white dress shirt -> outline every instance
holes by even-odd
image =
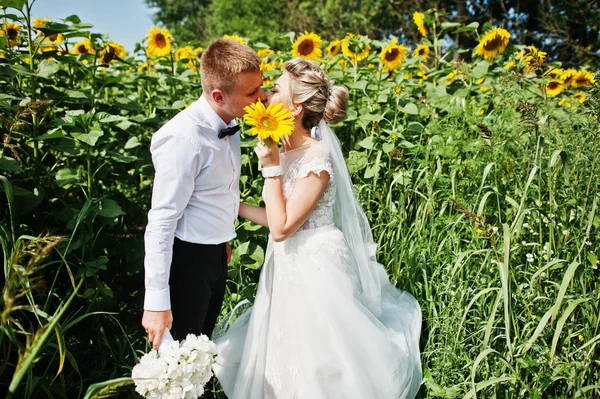
[[[152,198],[145,235],[145,298],[144,309],[157,311],[170,309],[169,279],[174,237],[186,242],[206,244],[220,244],[235,238],[235,226],[239,205],[239,181],[241,165],[240,140],[239,133],[219,140],[218,131],[228,127],[203,96],[174,117],[153,135],[150,149],[155,170]],[[234,120],[229,126],[236,125]]]

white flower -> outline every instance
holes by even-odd
[[[529,228],[529,224],[527,223],[523,223],[522,227],[523,225],[523,229],[524,227],[525,229]]]
[[[165,398],[170,399],[194,399],[200,397],[204,392],[204,386],[213,375],[212,368],[217,356],[215,344],[205,335],[197,336],[190,334],[180,343],[176,341],[163,344],[159,351],[153,350],[143,356],[140,361],[132,370],[132,377],[136,386],[136,391],[146,398],[151,399]]]
[[[495,234],[498,230],[498,227],[497,226],[493,226],[492,229],[492,230]]]
[[[564,236],[565,234],[565,236],[569,234],[569,231],[568,230],[563,230],[562,232]]]
[[[528,253],[526,254],[527,262],[531,262],[530,263],[534,261],[534,255],[530,253]]]

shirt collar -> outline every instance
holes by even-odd
[[[210,125],[213,130],[218,133],[223,129],[237,125],[235,118],[227,125],[209,104],[206,98],[202,95],[198,101],[200,111],[206,119]]]

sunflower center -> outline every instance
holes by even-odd
[[[115,50],[112,46],[108,45],[107,45],[104,53],[102,56],[102,62],[106,64],[111,62],[114,59],[115,55]]]
[[[502,46],[503,39],[499,36],[494,36],[494,38],[488,41],[483,45],[484,49],[488,51],[492,51],[497,49]]]
[[[398,57],[399,53],[398,49],[397,48],[393,48],[393,49],[387,51],[385,55],[385,60],[388,61],[388,62],[393,61]]]
[[[19,32],[16,28],[9,27],[7,30],[7,34],[9,38],[16,38],[18,36]]]
[[[419,49],[418,54],[420,56],[424,56],[426,51],[424,48],[420,48],[422,49]]]
[[[58,38],[58,34],[51,34],[53,35],[49,35],[48,38],[50,41],[55,42]]]
[[[165,37],[164,35],[159,33],[159,34],[156,35],[155,40],[157,47],[164,48],[167,46],[167,42]]]
[[[330,50],[331,54],[335,54],[334,55],[338,52],[339,48],[339,46],[337,45],[335,45],[330,48]]]
[[[276,120],[273,116],[269,115],[265,115],[259,120],[259,125],[263,128],[267,130],[276,130],[278,125]]]
[[[299,44],[298,49],[299,53],[304,56],[311,54],[314,48],[314,44],[312,40],[306,39],[308,40],[304,40]]]
[[[559,87],[559,83],[554,81],[550,81],[552,82],[549,82],[547,87],[548,87],[549,90],[555,90]]]

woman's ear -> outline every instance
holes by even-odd
[[[303,110],[303,104],[294,104],[292,110],[292,116],[295,117],[296,117],[302,114]]]
[[[213,100],[215,102],[220,105],[222,105],[223,104],[225,100],[224,99],[223,93],[220,89],[216,88],[214,89],[213,89],[211,93],[211,97]]]

